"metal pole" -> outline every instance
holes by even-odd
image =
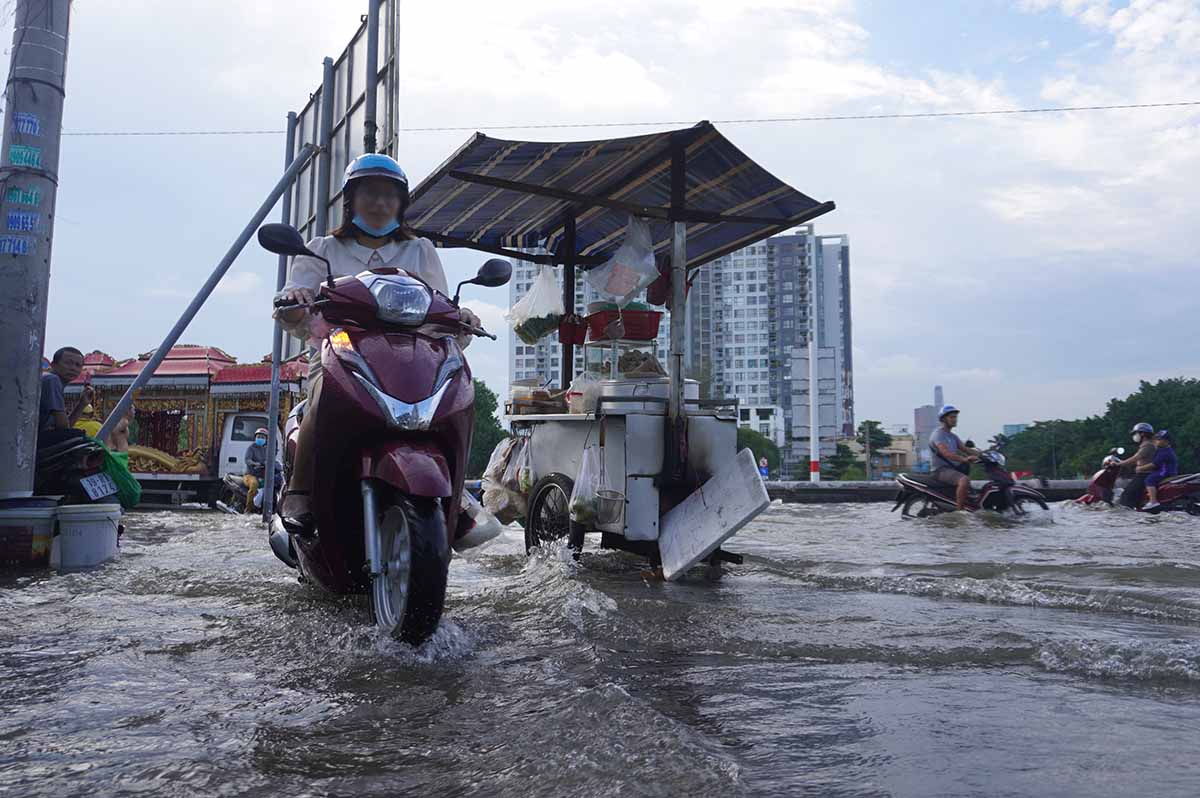
[[[332,58],[326,57],[324,63],[318,138],[319,153],[317,164],[317,199],[314,226],[314,236],[325,236],[328,232],[329,210],[329,202],[331,194],[330,175],[331,171],[331,135],[334,105],[334,63]]]
[[[271,385],[268,409],[268,437],[267,450],[270,461],[264,475],[263,517],[266,522],[272,515],[275,490],[275,478],[274,459],[279,436],[278,430],[280,379],[284,332],[277,319],[274,325],[271,364]],[[295,112],[288,112],[287,119],[285,170],[292,164],[298,120]],[[283,289],[287,278],[288,256],[278,255],[276,289],[277,293]],[[292,190],[288,190],[283,194],[281,220],[285,223],[290,223]]]
[[[399,158],[400,112],[400,67],[401,41],[400,14],[401,0],[391,0],[389,18],[391,30],[390,37],[392,45],[392,67],[390,74],[389,90],[390,94],[389,124],[388,131],[394,143],[393,156]]]
[[[366,35],[367,39],[364,129],[364,152],[372,153],[377,151],[377,94],[379,66],[379,0],[368,0],[367,27]]]
[[[686,324],[686,222],[674,222],[672,230],[672,277],[671,281],[672,299],[670,325],[670,390],[668,407],[669,415],[673,422],[684,416],[684,356]]]
[[[871,432],[872,428],[868,421],[866,422],[864,436],[865,443],[866,463],[865,473],[868,481],[872,480],[871,443]]]
[[[809,416],[810,438],[810,482],[820,482],[820,453],[818,356],[817,284],[818,252],[814,245],[810,262],[808,355],[809,359]]]
[[[0,451],[7,452],[8,466],[0,467],[0,498],[27,496],[33,491],[40,389],[40,363],[44,346],[52,238],[58,175],[70,8],[69,0],[17,0],[14,13],[14,32],[5,107],[0,176],[5,227],[0,236],[0,271],[3,275],[3,288],[0,292]]]
[[[132,404],[134,394],[151,378],[158,367],[233,263],[251,237],[312,155],[315,149],[312,144],[306,144],[226,253],[179,319],[109,415],[96,438],[102,440],[107,437]]]
[[[577,244],[576,235],[576,218],[573,212],[566,216],[562,246],[564,250],[562,296],[565,313],[573,316],[577,310],[575,303],[575,290],[576,284],[575,261]],[[560,390],[567,390],[574,378],[574,344],[568,341],[560,344]]]

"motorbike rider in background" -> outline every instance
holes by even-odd
[[[1161,506],[1158,501],[1158,487],[1162,480],[1178,475],[1178,462],[1170,432],[1164,429],[1157,432],[1154,436],[1154,443],[1156,450],[1153,462],[1153,470],[1146,478],[1145,482],[1149,500],[1142,510],[1149,511],[1158,510]]]
[[[1135,466],[1134,475],[1124,489],[1119,500],[1121,505],[1130,509],[1136,509],[1143,498],[1146,478],[1154,471],[1153,461],[1157,450],[1153,441],[1154,429],[1148,422],[1138,422],[1131,430],[1132,438],[1138,448],[1129,458],[1118,461],[1118,465],[1123,468],[1131,465]]]
[[[401,269],[448,296],[448,283],[432,241],[417,237],[403,221],[409,201],[408,179],[398,163],[387,155],[370,153],[358,157],[349,164],[343,178],[343,216],[341,226],[328,236],[318,237],[308,243],[309,250],[329,260],[334,277],[353,275],[366,270],[390,267]],[[292,471],[279,513],[288,531],[299,535],[311,534],[315,524],[310,508],[313,467],[312,451],[319,403],[322,372],[320,342],[310,339],[308,324],[311,317],[309,308],[286,308],[275,312],[285,331],[297,337],[309,339],[307,401],[298,436]],[[295,257],[288,282],[276,298],[310,305],[326,276],[325,262],[309,256]],[[463,323],[478,328],[479,317],[465,308],[460,310]],[[472,337],[467,332],[459,337],[459,346],[465,348]]]
[[[965,509],[970,489],[970,464],[978,461],[981,451],[966,446],[953,430],[956,425],[960,411],[952,405],[944,405],[939,411],[940,426],[930,435],[930,445],[932,452],[931,477],[940,483],[956,487],[955,500],[958,511]]]

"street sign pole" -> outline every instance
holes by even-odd
[[[6,96],[0,168],[0,285],[0,426],[0,451],[5,452],[6,465],[0,467],[0,498],[27,496],[33,493],[41,362],[44,345],[53,226],[58,175],[70,8],[69,0],[16,0],[14,16],[14,34]]]

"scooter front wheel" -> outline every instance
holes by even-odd
[[[430,637],[438,626],[444,607],[450,557],[443,513],[438,503],[429,499],[401,497],[399,503],[389,506],[380,513],[378,522],[380,570],[372,579],[371,602],[376,624],[407,643],[418,645]]]

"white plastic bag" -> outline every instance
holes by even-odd
[[[490,458],[482,480],[484,508],[501,522],[505,524],[524,519],[527,509],[525,497],[515,489],[511,489],[505,485],[505,478],[510,466],[515,459],[513,450],[521,443],[519,438],[506,438],[496,446]]]
[[[600,394],[601,384],[601,377],[591,372],[583,372],[573,380],[567,394],[569,412],[578,414],[595,412]]]
[[[534,480],[532,470],[531,448],[530,439],[526,437],[513,438],[514,444],[509,454],[507,463],[501,483],[506,488],[526,496],[532,490]]]
[[[628,220],[625,237],[621,246],[611,258],[600,266],[585,272],[586,280],[601,295],[612,298],[620,307],[624,307],[660,275],[655,262],[651,231],[647,222],[631,215]]]
[[[486,510],[468,491],[464,490],[461,497],[461,507],[469,525],[466,529],[460,529],[452,545],[455,551],[461,553],[469,549],[475,548],[497,537],[502,532],[502,524],[497,518]],[[464,522],[460,519],[460,525]]]
[[[533,344],[550,333],[558,330],[564,311],[564,307],[561,292],[551,267],[543,265],[527,294],[514,304],[506,316],[507,320],[513,325],[514,331],[525,344]]]
[[[589,527],[594,527],[597,511],[596,500],[601,478],[598,447],[594,445],[584,448],[580,468],[573,489],[569,505],[569,513],[571,520]]]

